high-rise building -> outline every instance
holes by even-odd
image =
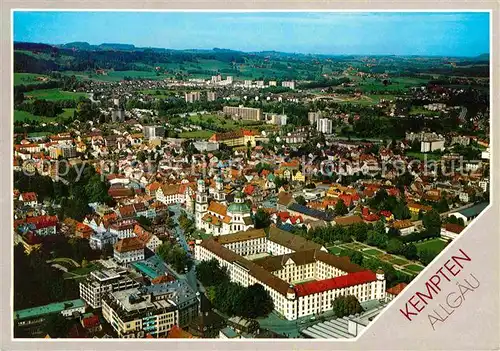
[[[53,159],[58,159],[60,155],[63,158],[69,158],[76,157],[76,147],[72,145],[68,145],[62,144],[63,145],[59,145],[51,146],[49,150],[50,157]]]
[[[292,90],[295,89],[295,82],[293,81],[283,81],[282,83],[282,87],[286,87],[292,89]]]
[[[277,86],[277,82],[275,81],[269,81],[268,85],[271,86]]]
[[[125,119],[125,112],[123,109],[119,108],[116,108],[112,110],[111,115],[112,122],[123,122]]]
[[[223,108],[223,113],[228,116],[231,116],[233,119],[248,120],[258,121],[262,119],[262,110],[259,108],[252,108],[240,106],[239,107],[225,106]]]
[[[164,137],[165,133],[165,128],[162,126],[156,125],[152,125],[154,126],[144,126],[143,130],[144,132],[144,138],[148,140],[155,139],[160,139]]]
[[[211,82],[213,83],[217,83],[222,81],[222,79],[221,75],[215,75],[217,76],[212,76],[211,78]]]
[[[308,112],[308,119],[310,124],[313,125],[318,122],[318,121],[322,116],[321,110],[317,112]]]
[[[200,92],[186,92],[185,95],[185,101],[188,103],[192,103],[200,100]]]
[[[331,134],[333,130],[333,124],[331,119],[326,118],[322,118],[318,120],[317,125],[317,131],[318,131],[325,134]]]
[[[209,92],[211,91],[207,92],[207,101],[215,101],[216,99],[216,93],[214,92]]]

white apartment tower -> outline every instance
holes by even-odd
[[[322,118],[318,120],[317,125],[317,131],[318,131],[325,134],[331,134],[333,130],[333,127],[332,120],[327,118]]]

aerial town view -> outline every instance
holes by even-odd
[[[15,11],[13,45],[13,334],[15,338],[190,338],[240,339],[267,338],[349,339],[356,338],[410,282],[446,248],[489,205],[490,66],[488,13],[204,12],[107,12]]]

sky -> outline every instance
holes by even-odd
[[[59,44],[78,41],[87,42],[91,44],[112,43],[132,44],[138,47],[151,47],[175,49],[204,49],[221,48],[245,51],[259,51],[272,50],[293,53],[348,55],[421,55],[444,56],[475,56],[489,52],[489,13],[465,12],[404,13],[390,12],[115,12],[107,12],[15,11],[14,16],[14,41]]]

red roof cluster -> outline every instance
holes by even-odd
[[[93,315],[88,317],[87,317],[82,320],[82,323],[85,328],[92,328],[96,327],[100,325],[100,321],[98,316],[97,315]]]
[[[28,202],[37,201],[37,194],[34,192],[24,192],[26,193],[22,193],[21,195],[24,202]]]
[[[378,221],[380,218],[377,214],[373,213],[371,213],[369,209],[366,207],[365,206],[362,210],[362,216],[363,220],[371,222],[376,221]]]
[[[302,223],[304,222],[302,216],[298,215],[294,216],[292,215],[288,212],[284,211],[285,212],[278,212],[277,215],[280,219],[283,222],[287,222],[289,219],[291,223],[291,224]]]
[[[58,222],[58,220],[57,216],[38,216],[34,217],[30,217],[26,218],[26,223],[28,224],[32,224],[34,225],[36,229],[40,229],[50,227],[56,226]]]
[[[341,276],[324,280],[318,281],[309,282],[302,284],[296,285],[294,288],[296,293],[298,297],[310,295],[330,290],[339,289],[362,284],[371,282],[376,280],[376,274],[371,271],[367,270],[365,271],[356,272]]]

